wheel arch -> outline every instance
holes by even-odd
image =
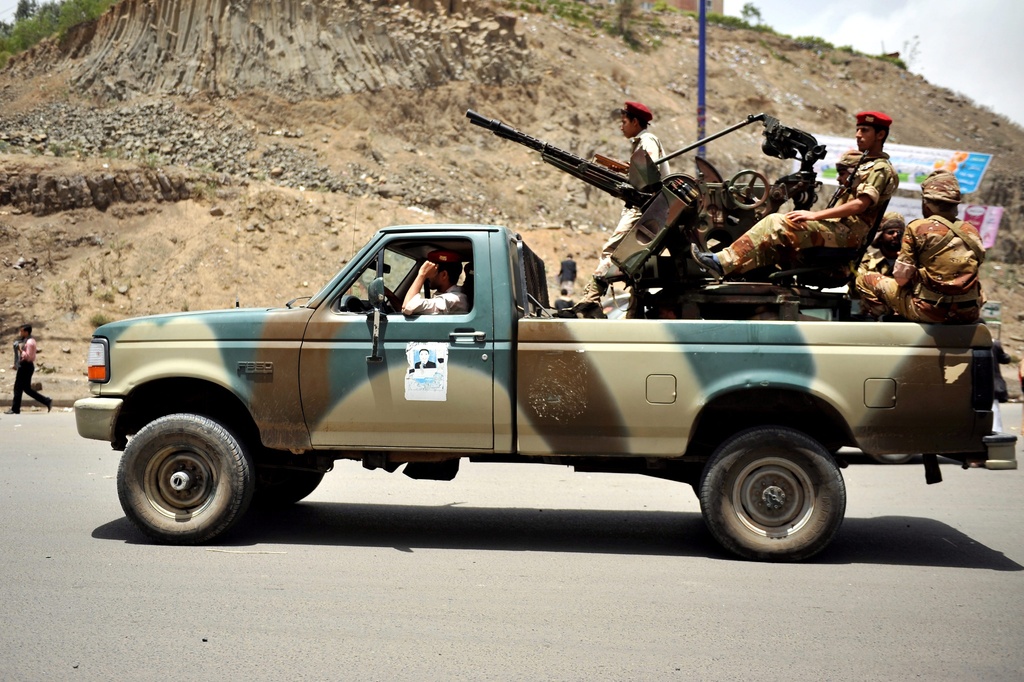
[[[766,387],[734,390],[717,395],[705,405],[697,416],[687,451],[691,455],[708,455],[727,437],[750,428],[762,426],[774,426],[787,427],[803,433],[817,441],[832,452],[845,445],[853,445],[855,440],[849,425],[836,408],[822,397],[808,391],[789,387]]]
[[[134,388],[126,398],[114,430],[115,438],[114,445],[122,450],[129,437],[147,424],[161,417],[176,413],[189,413],[204,416],[216,421],[248,444],[250,448],[257,448],[261,443],[259,429],[244,402],[235,393],[220,385],[204,379],[178,377],[153,380]]]

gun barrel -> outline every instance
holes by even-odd
[[[617,198],[625,200],[629,205],[641,206],[649,196],[637,190],[627,182],[623,175],[538,139],[530,136],[496,119],[490,119],[472,110],[467,110],[466,117],[475,125],[488,129],[497,136],[516,142],[541,153],[542,160],[571,175]]]
[[[508,125],[497,119],[489,119],[472,110],[467,110],[466,115],[472,124],[485,128],[489,130],[498,136],[521,144],[537,151],[544,152],[549,145],[538,139],[530,136]]]
[[[761,113],[756,115],[748,115],[747,119],[743,121],[702,139],[697,141],[690,145],[670,153],[663,157],[654,161],[654,163],[659,165],[667,161],[674,159],[680,155],[697,148],[756,121],[763,121],[767,118],[771,118],[765,114]]]

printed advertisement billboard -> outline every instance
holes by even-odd
[[[992,159],[992,155],[966,151],[923,147],[887,143],[884,148],[899,176],[899,188],[903,190],[920,191],[920,183],[931,171],[942,168],[956,174],[963,195],[977,190]],[[844,152],[857,149],[855,139],[814,134],[817,141],[827,147],[827,156],[815,165],[818,176],[824,184],[837,185],[835,163]],[[794,162],[794,170],[799,165]]]

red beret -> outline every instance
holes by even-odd
[[[447,250],[434,250],[427,254],[427,260],[434,263],[450,263],[452,262],[461,263],[461,256],[455,252]]]
[[[868,125],[877,128],[889,129],[892,123],[892,118],[882,112],[872,111],[861,112],[856,115],[857,125]]]
[[[650,122],[653,118],[653,114],[648,107],[641,103],[632,101],[626,101],[622,110],[623,113],[630,117],[646,122]]]

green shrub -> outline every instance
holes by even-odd
[[[762,24],[752,24],[741,18],[737,17],[713,13],[706,13],[706,20],[709,25],[713,25],[731,29],[743,29],[767,33],[775,33],[774,29],[769,26]],[[687,12],[690,16],[699,17],[699,14],[692,12]]]
[[[901,58],[887,55],[880,55],[875,57],[877,59],[893,64],[899,68],[903,70],[907,70],[907,65]]]
[[[89,323],[95,327],[99,327],[109,323],[113,321],[113,319],[108,317],[102,313],[94,313],[90,318]]]
[[[29,16],[16,20],[13,26],[5,25],[6,30],[0,33],[0,69],[5,65],[10,56],[29,49],[41,41],[54,35],[65,36],[71,29],[80,24],[97,18],[118,0],[63,0],[42,4]]]
[[[797,46],[806,49],[818,51],[835,50],[835,47],[829,42],[821,38],[814,36],[804,36],[802,37],[793,38],[793,40]]]

